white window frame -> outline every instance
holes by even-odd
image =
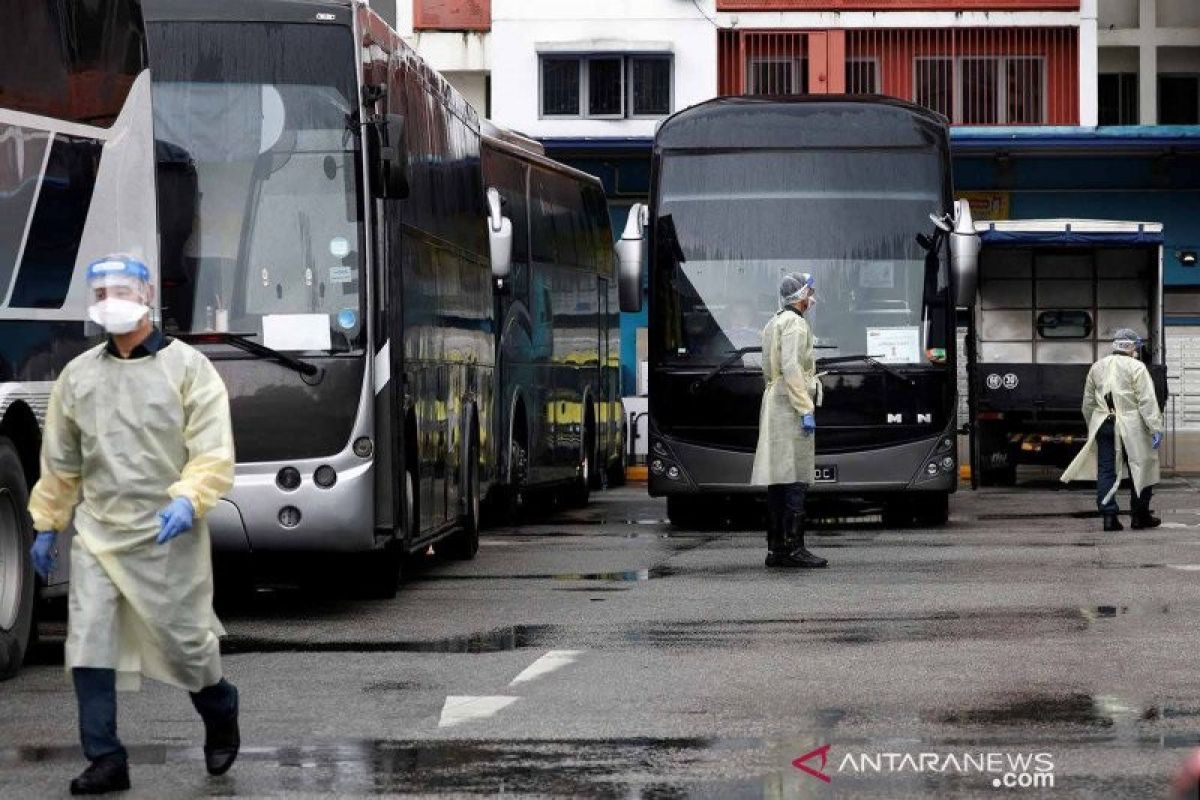
[[[791,66],[791,79],[793,86],[793,91],[787,95],[781,96],[794,96],[798,94],[808,94],[807,86],[803,86],[800,92],[795,91],[799,82],[804,76],[803,64],[808,61],[807,56],[784,57],[776,56],[747,56],[747,84],[757,83],[757,76],[754,70],[755,66],[770,64],[779,64]],[[754,96],[767,96],[766,92],[759,92],[755,86],[747,85],[747,94]]]
[[[538,52],[538,119],[553,120],[581,120],[661,119],[670,115],[675,107],[674,64],[674,53],[665,52],[594,51],[581,53],[561,52]],[[668,64],[668,110],[661,114],[634,114],[632,64],[633,59],[649,59],[665,60]],[[579,108],[576,114],[546,114],[545,105],[544,64],[548,60],[574,60],[578,62]],[[590,98],[590,64],[598,60],[618,60],[621,64],[620,112],[615,114],[593,114],[589,112]]]
[[[878,57],[870,56],[854,56],[845,58],[847,66],[851,64],[860,64],[869,63],[873,65],[874,69],[874,81],[870,91],[864,94],[881,94],[882,86],[881,61]],[[850,87],[846,87],[848,92]]]
[[[671,114],[675,106],[674,67],[674,60],[673,55],[666,53],[630,53],[625,55],[626,91],[626,119],[662,119]],[[668,106],[666,112],[660,113],[637,113],[634,102],[634,75],[632,67],[634,60],[655,60],[666,61],[668,66],[667,88]]]
[[[967,61],[991,61],[997,64],[998,85],[996,95],[996,122],[987,125],[1003,126],[1012,124],[1008,119],[1008,66],[1010,61],[1037,61],[1041,84],[1041,95],[1040,122],[1015,123],[1021,125],[1045,125],[1048,118],[1049,89],[1045,55],[980,55],[960,56],[938,55],[914,57],[912,70],[913,102],[917,102],[918,74],[918,63],[932,61],[950,61],[952,65],[952,110],[951,125],[962,125],[964,96],[963,85],[963,63]]]

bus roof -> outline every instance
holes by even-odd
[[[602,187],[602,181],[594,175],[576,169],[527,148],[498,137],[499,130],[482,134],[481,139],[483,145],[544,168],[561,173],[579,181]]]
[[[299,22],[339,22],[348,24],[351,18],[351,0],[206,0],[200,3],[193,0],[143,0],[143,15],[146,22],[184,21]],[[317,20],[317,13],[333,14],[334,18]]]
[[[655,138],[655,149],[847,148],[866,147],[948,147],[948,130],[945,118],[923,107],[903,101],[877,96],[820,95],[816,96],[746,97],[727,97],[710,100],[677,112],[662,123]]]

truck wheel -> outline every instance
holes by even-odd
[[[946,525],[949,515],[949,496],[945,494],[938,494],[925,497],[920,497],[914,501],[914,517],[917,525],[927,527],[934,527]]]
[[[28,492],[22,467],[16,449],[7,438],[0,437],[0,679],[10,678],[19,671],[32,640],[35,593],[35,579],[30,554],[34,533],[27,514]]]

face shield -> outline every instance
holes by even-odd
[[[816,302],[814,279],[812,275],[807,273],[792,273],[784,277],[781,281],[780,287],[781,303],[784,308],[807,299],[809,307]]]
[[[111,334],[122,334],[132,332],[150,312],[151,295],[149,270],[142,262],[130,256],[116,255],[91,263],[87,271],[87,279],[93,302],[88,309],[88,317]]]
[[[1121,329],[1115,333],[1112,345],[1113,352],[1127,355],[1135,357],[1139,357],[1140,352],[1143,342],[1140,336],[1134,331],[1130,329]]]

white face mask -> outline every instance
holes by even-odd
[[[143,318],[149,313],[150,309],[145,305],[125,299],[109,298],[91,305],[88,309],[89,318],[94,322],[104,328],[110,334],[122,334],[129,333],[136,329]]]

